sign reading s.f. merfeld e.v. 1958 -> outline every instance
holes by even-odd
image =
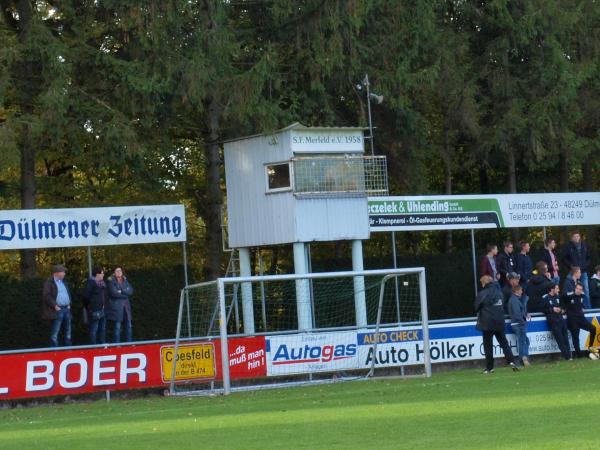
[[[154,205],[152,206],[138,206],[64,209],[10,210],[0,211],[0,250],[15,249],[113,245],[151,243],[178,242],[186,241],[185,214],[184,205]]]
[[[435,230],[458,229],[499,228],[583,225],[600,224],[600,192],[582,193],[514,194],[449,196],[387,197],[369,197],[368,202],[370,228],[371,232],[384,231]]]

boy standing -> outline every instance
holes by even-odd
[[[511,326],[517,338],[519,356],[522,361],[524,366],[529,366],[530,364],[528,357],[529,355],[529,347],[530,343],[527,334],[527,321],[530,317],[527,313],[527,305],[528,299],[527,295],[524,295],[522,286],[517,285],[512,288],[512,294],[508,303],[508,311],[511,321]]]

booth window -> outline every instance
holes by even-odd
[[[291,190],[290,162],[283,163],[267,164],[266,166],[267,192],[277,192]]]

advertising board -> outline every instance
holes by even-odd
[[[178,348],[178,356],[174,357],[174,341],[156,343],[144,343],[105,347],[75,348],[28,352],[8,352],[0,355],[0,400],[98,392],[108,390],[139,389],[165,387],[171,379],[173,359],[178,359],[182,364],[177,363],[176,382],[218,380],[222,379],[220,342],[187,342]],[[229,343],[230,376],[232,380],[246,378],[258,378],[266,375],[265,337],[230,338]]]
[[[150,206],[137,206],[61,209],[0,210],[0,250],[35,248],[118,245],[129,244],[180,242],[186,241],[185,209],[183,205],[154,205]]]
[[[560,193],[441,196],[381,197],[369,197],[368,204],[370,227],[370,232],[389,231],[439,230],[456,229],[504,228],[554,226],[592,225],[600,223],[600,191],[586,193]]]

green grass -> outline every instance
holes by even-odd
[[[23,408],[0,411],[0,448],[36,449],[125,448],[183,449],[192,448],[246,449],[251,448],[513,448],[596,448],[600,446],[593,433],[599,394],[600,361],[578,360],[537,365],[516,374],[502,367],[495,374],[483,376],[475,369],[436,374],[430,379],[393,380],[385,379],[234,394],[228,397],[196,398],[152,398],[91,402]]]

